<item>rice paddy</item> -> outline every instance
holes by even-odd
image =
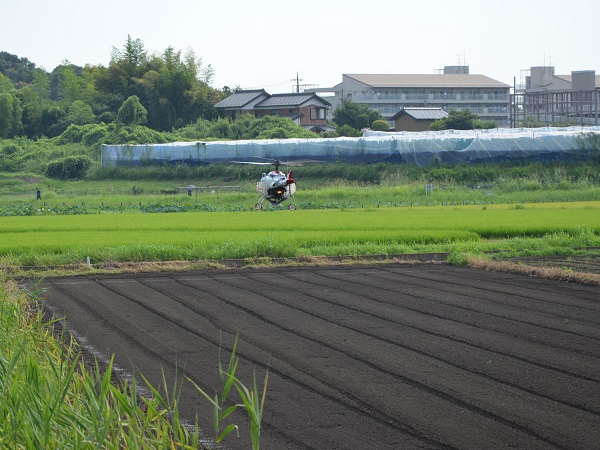
[[[551,236],[562,235],[554,243],[558,245],[571,245],[574,238],[585,233],[588,246],[600,244],[597,231],[600,227],[600,202],[572,202],[508,205],[475,205],[420,207],[392,207],[325,210],[213,212],[189,212],[173,214],[127,214],[109,213],[78,215],[52,215],[3,218],[0,224],[0,258],[20,266],[38,266],[82,263],[89,257],[92,263],[136,261],[210,260],[241,258],[319,256],[413,253],[462,250],[484,246],[491,250],[502,250],[510,239],[544,239],[549,242]]]

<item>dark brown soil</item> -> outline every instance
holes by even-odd
[[[266,370],[270,372],[261,443],[262,449],[401,449],[424,448],[490,449],[497,448],[546,449],[599,449],[600,435],[600,288],[440,264],[390,265],[258,269],[60,278],[44,280],[48,307],[65,319],[70,330],[96,355],[106,358],[113,353],[123,376],[141,371],[155,386],[163,386],[163,373],[170,388],[180,379],[180,410],[192,423],[197,414],[207,437],[211,437],[211,407],[185,377],[212,393],[221,391],[217,368],[220,345],[227,359],[235,337],[239,332],[240,378],[251,385],[253,371],[261,382]],[[247,420],[241,414],[233,417],[240,426],[240,438],[230,437],[226,443],[230,449],[250,449]]]

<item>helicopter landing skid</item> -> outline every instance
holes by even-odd
[[[258,210],[262,210],[263,208],[263,203],[265,199],[268,199],[268,197],[262,196],[257,202],[255,205],[255,209]],[[291,203],[287,206],[289,210],[295,210],[297,209],[297,205],[295,203]],[[271,202],[273,207],[278,207],[282,208],[281,202]]]

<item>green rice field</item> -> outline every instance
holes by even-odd
[[[90,258],[91,263],[191,260],[212,260],[240,258],[358,255],[472,251],[524,251],[536,249],[600,246],[600,202],[571,202],[526,204],[395,207],[287,211],[185,212],[169,214],[152,214],[101,212],[97,214],[24,216],[3,217],[0,223],[0,261],[7,265],[31,266],[80,264]]]

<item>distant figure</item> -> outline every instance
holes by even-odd
[[[39,188],[36,191],[36,198],[37,200],[41,200],[41,192]]]
[[[192,196],[192,189],[190,186],[187,191],[188,192],[188,196]]]

